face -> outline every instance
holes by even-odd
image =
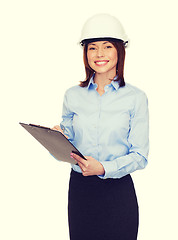
[[[87,57],[89,66],[97,73],[108,73],[114,76],[116,75],[116,67],[118,59],[117,55],[117,51],[113,44],[107,41],[100,41],[96,42],[93,42],[89,44],[88,43]]]

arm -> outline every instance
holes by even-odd
[[[147,98],[145,94],[141,92],[136,97],[135,108],[133,113],[131,114],[130,119],[130,129],[128,137],[128,141],[130,148],[129,147],[129,152],[126,156],[122,156],[112,161],[107,161],[101,162],[105,170],[105,174],[102,176],[98,176],[101,178],[120,178],[137,170],[145,168],[147,164],[147,160],[149,148],[149,122],[148,103]]]
[[[58,125],[56,125],[51,129],[59,131],[70,141],[73,139],[73,135],[72,124],[73,114],[68,107],[67,94],[65,94],[63,103],[63,107],[62,116],[63,120],[60,125],[60,126]],[[54,157],[52,154],[51,155]]]
[[[60,127],[62,130],[62,131],[66,137],[67,137],[69,141],[72,141],[74,137],[74,134],[72,124],[73,117],[74,113],[70,110],[68,102],[67,93],[66,93],[64,97],[63,106],[62,115],[62,119],[63,119],[61,123],[60,122]]]

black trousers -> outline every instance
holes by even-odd
[[[138,224],[138,207],[136,195],[132,179],[130,175],[128,175],[120,179],[101,179],[96,176],[92,176],[84,177],[83,175],[72,170],[71,172],[69,185],[68,208],[69,231],[70,235],[70,240],[137,240]]]

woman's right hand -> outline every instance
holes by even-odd
[[[68,139],[67,135],[64,134],[62,129],[61,129],[59,125],[55,125],[52,129],[53,130],[55,130],[60,132]]]

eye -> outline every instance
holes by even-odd
[[[88,50],[95,50],[95,47],[89,47]]]
[[[113,46],[110,45],[106,46],[107,49],[112,48],[112,47]]]

